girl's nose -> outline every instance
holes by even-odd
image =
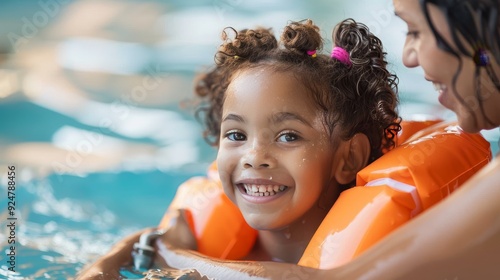
[[[248,149],[245,154],[242,158],[242,163],[245,168],[271,168],[275,166],[275,161],[271,155],[269,148],[264,145],[255,145]]]

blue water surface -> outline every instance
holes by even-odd
[[[2,161],[1,167],[2,177],[0,203],[2,207],[1,218],[2,262],[0,266],[0,279],[9,275],[7,279],[71,279],[83,266],[108,250],[110,246],[120,238],[144,227],[154,227],[159,222],[175,193],[177,186],[192,176],[204,175],[206,166],[213,160],[213,149],[204,144],[200,136],[198,145],[206,149],[206,155],[196,158],[198,162],[173,168],[160,170],[151,164],[134,168],[122,166],[109,170],[84,171],[73,173],[56,167],[50,157],[44,158],[37,164],[7,155]],[[2,142],[7,144],[7,149],[2,151],[4,155],[16,148],[31,150],[45,154],[47,146],[36,148],[24,145],[35,143],[50,143],[52,134],[57,132],[59,127],[70,126],[89,131],[91,127],[83,127],[73,120],[38,107],[26,101],[17,101],[0,104],[0,119],[7,120],[1,128]],[[15,166],[15,176],[11,180],[5,174],[11,166]],[[8,263],[10,250],[16,253],[15,263]],[[11,213],[7,208],[9,200],[15,203],[15,209]],[[8,194],[8,186],[11,181],[15,182],[15,190]],[[12,222],[16,223],[13,234],[7,227]],[[87,159],[85,154],[80,154],[83,164]],[[14,267],[15,273],[8,273],[9,267]],[[14,240],[15,244],[6,244],[7,240]],[[75,156],[75,172],[78,168],[77,161]],[[23,114],[29,115],[33,118],[24,118]],[[67,155],[72,155],[72,151],[66,151]],[[40,171],[48,167],[48,172]],[[138,142],[147,142],[147,138]],[[80,155],[76,149],[74,155]],[[195,120],[188,120],[196,125]],[[9,246],[15,246],[14,251]],[[9,217],[17,220],[8,220]]]

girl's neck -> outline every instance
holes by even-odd
[[[297,263],[300,259],[306,247],[317,229],[329,210],[318,207],[313,207],[303,218],[282,229],[270,231],[266,230],[260,230],[256,246],[254,249],[255,257],[259,260],[268,260],[285,262],[290,263]]]

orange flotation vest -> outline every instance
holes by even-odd
[[[298,265],[316,268],[332,268],[343,264],[353,259],[395,229],[448,195],[491,160],[491,154],[488,143],[480,134],[467,134],[453,123],[438,123],[431,121],[424,125],[420,122],[402,122],[403,130],[398,141],[399,146],[366,167],[357,174],[356,187],[343,191],[311,240]],[[251,251],[258,233],[246,224],[239,209],[224,195],[215,165],[211,165],[207,177],[196,177],[181,185],[169,209],[185,209],[189,217],[188,222],[197,241],[198,251],[209,256],[234,260],[243,258]],[[166,227],[169,219],[168,211],[159,227]],[[421,131],[422,126],[431,126]]]

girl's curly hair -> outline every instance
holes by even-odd
[[[280,39],[280,45],[270,29],[265,28],[247,29],[239,31],[227,27],[222,33],[223,42],[215,56],[216,66],[210,71],[201,75],[196,82],[195,93],[206,101],[197,109],[197,116],[203,118],[206,128],[203,136],[210,144],[217,146],[219,142],[222,109],[225,93],[235,73],[248,68],[263,67],[276,71],[293,73],[305,86],[321,112],[331,137],[334,129],[344,141],[359,133],[367,135],[371,146],[370,162],[381,156],[383,152],[394,147],[396,134],[400,129],[400,118],[396,110],[398,102],[397,91],[397,77],[388,71],[382,44],[380,40],[370,32],[366,25],[357,22],[352,19],[346,19],[338,24],[333,31],[333,40],[335,45],[344,49],[349,53],[351,65],[346,65],[329,55],[320,53],[323,43],[318,27],[310,20],[299,22],[292,22],[285,27]],[[312,50],[318,51],[315,58],[307,53]]]

